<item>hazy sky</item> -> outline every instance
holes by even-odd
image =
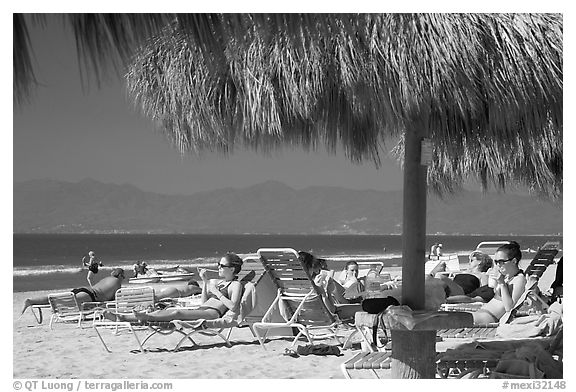
[[[14,169],[14,181],[44,178],[73,181],[89,178],[112,183],[130,183],[144,190],[165,193],[190,193],[227,187],[242,187],[274,179],[296,188],[301,188],[312,185],[329,185],[357,189],[402,190],[402,174],[395,160],[387,158],[379,170],[370,162],[360,165],[351,163],[343,154],[331,155],[322,150],[308,153],[302,150],[285,150],[271,157],[264,157],[249,151],[238,151],[229,158],[214,155],[182,157],[153,126],[152,122],[138,113],[127,98],[121,77],[113,77],[99,89],[92,85],[88,91],[82,90],[72,34],[63,27],[55,18],[44,28],[34,28],[31,37],[35,55],[36,76],[41,84],[32,103],[15,109],[13,137]]]

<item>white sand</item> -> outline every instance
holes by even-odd
[[[326,379],[343,378],[339,365],[358,352],[358,346],[353,350],[345,350],[342,356],[303,356],[296,358],[284,356],[284,350],[292,344],[290,339],[275,338],[266,344],[267,351],[263,349],[248,328],[235,329],[232,336],[233,346],[227,348],[220,339],[213,337],[201,337],[197,339],[199,346],[191,347],[185,342],[183,350],[176,352],[168,350],[176,345],[180,335],[156,336],[147,343],[150,352],[143,354],[132,351],[138,348],[134,338],[126,333],[116,336],[109,331],[103,331],[106,341],[113,347],[114,353],[110,354],[105,351],[94,330],[88,324],[86,329],[77,328],[75,324],[57,323],[52,331],[48,328],[49,310],[42,324],[38,324],[29,310],[19,319],[19,314],[25,298],[41,295],[48,292],[22,292],[13,294],[13,378],[51,378],[66,379],[71,378],[120,379],[191,379],[202,378],[265,379],[269,378]],[[551,265],[541,281],[541,288],[547,289],[554,277],[555,265]],[[390,270],[392,277],[400,274],[400,267]],[[388,370],[382,376],[390,376]],[[364,372],[369,379],[369,372]]]

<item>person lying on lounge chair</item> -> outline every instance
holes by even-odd
[[[475,325],[491,323],[499,321],[505,313],[512,310],[524,292],[527,281],[523,272],[518,265],[522,257],[519,244],[513,240],[511,243],[503,245],[496,250],[494,263],[498,268],[500,274],[496,280],[495,295],[489,302],[483,305],[480,309],[473,313],[474,321]]]
[[[479,251],[473,251],[469,257],[469,266],[467,270],[457,274],[453,277],[452,281],[459,286],[458,290],[452,290],[446,299],[446,303],[459,303],[486,302],[490,301],[494,296],[494,288],[489,285],[489,277],[488,272],[493,266],[493,262],[490,256]],[[445,282],[450,279],[445,276],[440,276]],[[457,293],[461,287],[463,293]],[[437,268],[442,268],[441,262]],[[440,270],[440,275],[444,272]]]
[[[361,305],[350,300],[345,297],[346,289],[334,279],[330,277],[326,274],[322,273],[321,264],[315,256],[307,252],[298,252],[300,259],[317,287],[324,292],[323,299],[326,306],[331,312],[335,313],[342,319],[346,319],[353,318],[355,313],[362,310]]]
[[[135,311],[133,315],[112,315],[122,321],[161,321],[184,320],[214,319],[221,318],[228,310],[238,311],[242,293],[242,285],[238,280],[238,274],[241,270],[243,261],[239,256],[233,253],[227,253],[220,261],[218,266],[219,276],[222,279],[208,279],[206,273],[206,269],[199,269],[199,274],[202,280],[202,304],[197,309],[185,309],[174,307],[150,312],[144,311]],[[105,312],[104,317],[109,317]]]
[[[160,300],[168,298],[181,298],[190,296],[202,293],[202,288],[200,288],[197,282],[191,279],[186,286],[182,286],[178,287],[174,286],[170,286],[162,289],[156,294],[156,300]]]
[[[102,302],[114,300],[116,291],[121,287],[122,282],[125,278],[124,270],[121,268],[116,268],[111,271],[111,275],[102,279],[90,288],[83,287],[70,290],[76,295],[77,300],[80,305],[85,302]],[[23,314],[27,308],[33,305],[49,305],[48,295],[39,297],[26,299],[21,313]]]

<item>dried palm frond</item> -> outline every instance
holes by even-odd
[[[426,131],[434,146],[434,161],[429,170],[429,182],[437,192],[456,191],[467,176],[476,175],[486,187],[491,181],[502,189],[507,182],[519,182],[545,194],[558,195],[562,188],[562,16],[547,14],[389,14],[385,15],[314,15],[307,18],[297,16],[212,15],[210,20],[221,49],[208,51],[198,38],[202,35],[182,27],[181,16],[137,54],[126,75],[130,94],[182,152],[206,149],[230,153],[237,143],[265,152],[284,145],[298,145],[313,149],[322,143],[334,152],[339,145],[353,161],[373,160],[378,166],[383,140],[403,133],[408,123],[426,115],[430,127]]]

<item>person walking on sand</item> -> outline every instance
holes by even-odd
[[[80,305],[85,302],[104,302],[114,300],[116,291],[121,287],[122,282],[125,278],[125,274],[123,268],[114,268],[109,277],[105,277],[100,281],[90,288],[82,287],[70,290],[76,295],[77,300]],[[26,299],[21,314],[25,312],[27,308],[33,305],[48,305],[49,301],[47,296],[39,296],[41,297],[30,298]]]
[[[93,287],[92,281],[91,279],[94,274],[98,273],[98,269],[104,265],[101,261],[96,260],[95,254],[94,251],[89,251],[88,255],[85,255],[82,259],[82,265],[88,268],[87,280],[91,288]]]

